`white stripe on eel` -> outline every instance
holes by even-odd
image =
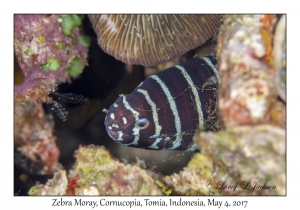
[[[154,79],[161,87],[163,91],[166,96],[175,119],[176,136],[176,140],[173,143],[172,147],[168,149],[174,149],[178,148],[181,144],[182,138],[180,137],[181,129],[181,123],[179,115],[176,104],[173,97],[172,97],[168,88],[162,80],[156,75],[152,75],[150,78]]]
[[[126,109],[132,112],[134,117],[135,117],[136,122],[139,118],[137,117],[139,116],[139,112],[138,112],[132,108],[129,104],[126,99],[126,95],[125,97],[122,93],[120,96],[123,97],[123,103]],[[141,130],[135,127],[133,129],[133,135],[135,136],[134,141],[128,144],[124,144],[125,146],[134,145],[138,145],[139,137],[139,130]]]
[[[205,57],[201,58],[209,65],[214,72],[218,80],[218,84],[220,85],[221,81],[218,70],[217,69],[214,65],[209,58]]]
[[[153,119],[155,127],[155,133],[154,135],[149,137],[150,138],[155,138],[159,136],[160,134],[160,132],[162,128],[159,124],[159,122],[157,110],[156,105],[152,100],[149,95],[147,91],[142,89],[137,89],[138,92],[142,93],[145,97],[145,98],[150,106],[151,106],[152,114]]]
[[[187,82],[191,88],[193,94],[195,98],[197,113],[198,111],[199,124],[199,128],[202,130],[204,130],[204,119],[202,109],[201,102],[199,97],[198,92],[191,78],[187,72],[186,72],[185,68],[179,65],[174,66],[179,69],[182,73]]]
[[[154,149],[158,149],[160,148],[156,145],[163,139],[161,138],[156,138],[156,141],[151,145],[147,147],[149,148]]]
[[[198,147],[196,143],[195,142],[186,150],[191,151],[196,151],[194,150],[198,149]]]

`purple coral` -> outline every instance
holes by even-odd
[[[65,82],[70,80],[70,76],[66,70],[69,68],[73,59],[78,57],[82,59],[83,63],[86,64],[88,48],[82,45],[79,40],[80,38],[80,32],[78,27],[74,27],[70,36],[66,36],[62,31],[62,20],[59,15],[14,15],[14,42],[15,52],[20,66],[25,76],[23,84],[19,85],[15,85],[14,91],[16,99],[18,98],[34,100],[38,98],[43,100],[43,96],[45,96],[55,84]]]
[[[50,174],[54,173],[58,165],[58,160],[59,152],[55,142],[55,137],[53,134],[53,121],[45,115],[41,102],[48,102],[52,100],[48,95],[58,83],[70,81],[70,69],[75,65],[71,63],[74,59],[82,61],[77,69],[78,74],[72,74],[73,77],[77,76],[87,63],[87,53],[88,51],[87,44],[81,42],[82,37],[79,29],[78,24],[70,29],[70,33],[68,37],[63,33],[62,18],[58,15],[14,15],[14,44],[15,56],[18,64],[25,77],[23,83],[19,85],[15,85],[14,91],[15,97],[15,133],[14,137],[15,149],[15,163],[31,173],[36,174]],[[66,119],[66,112],[56,102],[52,102],[52,108],[57,108],[61,118]]]

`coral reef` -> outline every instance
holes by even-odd
[[[68,178],[67,191],[64,195],[162,195],[161,190],[155,184],[154,180],[147,172],[136,165],[125,164],[118,161],[111,156],[105,148],[90,146],[85,147],[81,146],[75,153],[76,161],[74,166],[69,172]],[[62,195],[60,193],[65,191],[66,185],[66,181],[65,172],[59,171],[52,180],[51,183],[64,183],[58,189],[57,185],[39,185],[32,187],[29,193],[31,195]]]
[[[87,63],[88,42],[88,38],[81,34],[79,27],[84,16],[80,15],[14,15],[14,22],[15,77],[14,95],[15,103],[15,132],[14,136],[15,158],[15,163],[22,168],[32,174],[52,174],[57,170],[59,151],[55,142],[56,138],[53,134],[53,120],[46,116],[42,106],[42,102],[52,103],[52,110],[58,114],[65,121],[67,113],[61,105],[54,101],[48,96],[53,90],[57,84],[69,81],[71,77],[76,77],[82,72],[84,67]]]
[[[14,124],[15,122],[14,137],[14,146],[15,148],[14,163],[23,168],[27,173],[43,175],[48,174],[53,174],[57,170],[58,164],[59,151],[56,145],[56,138],[53,134],[54,123],[49,117],[45,115],[42,105],[30,101],[26,101],[28,102],[15,103]]]
[[[200,148],[202,148],[202,154],[197,152],[188,165],[180,173],[176,173],[170,176],[163,176],[158,174],[152,170],[145,170],[135,165],[125,164],[116,160],[102,147],[97,147],[91,146],[79,148],[75,155],[77,159],[73,168],[69,171],[67,189],[64,195],[175,195],[285,195],[285,185],[286,181],[285,168],[285,131],[281,128],[268,125],[259,125],[257,126],[243,126],[233,127],[225,131],[220,131],[216,133],[208,132],[203,132],[196,135],[195,140]],[[65,176],[60,176],[60,180],[54,181],[64,183],[59,190],[55,184],[51,187],[49,184],[43,185],[39,185],[32,187],[29,193],[32,195],[62,195],[58,194],[66,189]]]
[[[52,87],[59,83],[70,81],[70,76],[75,77],[80,74],[87,63],[88,41],[81,41],[88,38],[83,39],[84,35],[81,34],[79,28],[82,20],[82,16],[74,15],[14,15],[14,46],[17,59],[22,70],[25,76],[23,83],[19,85],[15,85],[15,98],[17,101],[32,100],[41,100],[45,102],[45,96],[50,92]]]
[[[181,172],[173,174],[174,175],[164,177],[164,182],[167,188],[172,189],[172,193],[175,195],[210,195],[210,191],[207,185],[213,175],[213,164],[211,159],[199,153],[197,153],[189,163],[187,167],[184,168]]]
[[[48,181],[45,185],[41,184],[39,184],[31,188],[29,192],[29,195],[65,195],[68,185],[68,181],[66,173],[66,172],[67,171],[59,169],[54,175],[53,179],[48,180]]]
[[[277,109],[272,105],[276,102],[277,94],[275,84],[272,50],[272,34],[276,21],[276,15],[229,15],[224,19],[224,23],[221,28],[218,40],[217,52],[217,56],[219,63],[219,71],[222,78],[222,81],[219,93],[219,107],[225,127],[240,125],[272,123],[270,117],[271,109]]]
[[[33,186],[29,192],[30,195],[286,195],[286,109],[285,96],[281,94],[285,89],[285,42],[279,42],[282,51],[280,55],[279,72],[275,63],[275,55],[278,49],[274,45],[274,32],[279,25],[278,20],[283,16],[277,15],[226,15],[218,37],[217,52],[221,82],[218,105],[222,129],[216,132],[206,132],[196,133],[194,140],[199,147],[201,152],[195,153],[189,164],[178,173],[165,176],[155,171],[155,163],[148,169],[132,164],[126,164],[114,159],[104,147],[88,146],[81,146],[75,153],[76,162],[68,172],[60,169],[48,183]],[[17,133],[15,141],[21,144],[24,135],[37,136],[42,134],[32,135],[30,129],[31,123],[27,124],[24,129],[20,124],[25,125],[23,121],[30,119],[23,114],[17,121],[19,127]],[[45,62],[47,70],[41,70],[53,74],[61,70],[51,71],[57,67],[54,60],[54,64]],[[112,103],[117,95],[117,91],[100,104],[105,107]],[[40,37],[41,42],[47,41],[47,37]],[[70,25],[76,25],[76,17]],[[100,116],[101,123],[103,123],[104,115]],[[46,126],[45,130],[49,129],[48,124],[38,126]],[[132,85],[133,81],[127,84]],[[123,157],[127,156],[123,152]]]
[[[220,131],[216,133],[208,132],[203,132],[195,135],[195,140],[201,149],[201,153],[196,154],[185,169],[178,174],[164,177],[166,183],[169,188],[173,188],[173,193],[181,195],[286,195],[285,187],[286,179],[285,170],[286,166],[285,151],[285,130],[278,127],[267,125],[259,125],[257,126],[241,126],[233,127],[225,131]]]

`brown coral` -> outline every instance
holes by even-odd
[[[48,184],[35,186],[31,188],[30,193],[36,195],[53,195],[52,193],[56,191],[58,196],[62,194],[58,194],[67,187],[66,195],[163,195],[160,189],[156,186],[155,181],[147,172],[136,165],[125,164],[120,162],[115,159],[102,147],[89,146],[85,147],[81,146],[75,153],[76,161],[74,167],[69,172],[68,179],[69,179],[68,183],[65,183],[65,177],[61,176],[61,180],[64,184],[61,190],[50,189]]]
[[[98,41],[100,46],[103,50],[117,59],[129,64],[140,64],[146,66],[154,66],[171,60],[182,55],[188,51],[197,47],[203,44],[216,33],[221,23],[222,15],[189,15],[177,14],[173,15],[169,14],[146,14],[144,15],[88,15],[91,21],[94,29],[98,36]]]
[[[196,135],[195,139],[199,146],[202,150],[202,154],[196,154],[185,169],[178,174],[171,175],[164,178],[166,184],[173,189],[174,193],[182,195],[285,195],[285,184],[286,180],[285,169],[286,165],[285,154],[285,131],[280,128],[267,125],[261,125],[257,126],[245,126],[233,127],[225,131],[203,133]]]
[[[221,27],[218,42],[217,56],[219,61],[219,71],[222,78],[222,82],[220,88],[219,107],[224,124],[227,127],[238,125],[260,124],[270,122],[270,117],[269,113],[272,105],[276,100],[277,95],[274,80],[274,71],[272,61],[272,33],[276,20],[276,15],[229,15],[224,19],[224,23]]]
[[[56,145],[56,138],[53,134],[53,121],[48,118],[45,114],[42,106],[33,102],[28,101],[21,103],[15,103],[15,120],[14,118],[15,126],[14,134],[15,154],[15,163],[21,167],[26,171],[33,174],[52,174],[56,171],[58,164],[59,151]]]

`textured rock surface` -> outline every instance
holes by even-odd
[[[163,194],[159,187],[155,184],[155,180],[143,169],[136,165],[125,164],[120,162],[115,159],[102,147],[97,147],[91,146],[85,147],[81,146],[75,153],[76,161],[74,167],[69,171],[68,178],[68,188],[65,195],[163,195]],[[65,184],[58,190],[55,185],[51,190],[47,184],[45,185],[40,185],[32,187],[30,191],[32,195],[39,195],[43,194],[51,195],[51,193],[56,192],[58,196],[65,189]],[[60,180],[56,180],[55,182],[65,183],[65,176],[60,176]]]
[[[67,177],[66,172],[65,170],[60,170],[55,173],[53,178],[49,180],[48,181],[45,185],[40,184],[33,187],[29,190],[29,195],[65,195],[68,185],[68,181]]]
[[[225,131],[220,131],[216,133],[201,133],[195,136],[195,139],[202,152],[195,155],[186,168],[178,174],[171,175],[164,178],[168,187],[173,189],[173,194],[186,195],[286,195],[285,187],[286,179],[285,170],[286,166],[285,151],[285,132],[282,128],[265,125],[259,126],[245,126],[233,127]]]
[[[276,21],[276,15],[229,15],[224,19],[224,23],[221,28],[218,40],[217,55],[219,63],[219,70],[222,80],[219,96],[219,107],[225,127],[239,125],[262,124],[266,123],[277,124],[273,122],[270,116],[270,109],[277,109],[277,106],[273,106],[277,98],[275,83],[272,50],[272,45],[273,31]]]
[[[14,88],[15,114],[15,132],[14,137],[15,159],[16,164],[31,174],[53,174],[58,164],[59,151],[55,142],[56,138],[53,134],[53,120],[46,116],[41,103],[52,103],[52,110],[65,120],[67,113],[61,105],[53,101],[48,95],[56,85],[70,80],[70,75],[73,77],[78,76],[87,63],[88,44],[82,40],[84,36],[80,33],[79,26],[83,16],[73,15],[14,15],[14,42],[15,60],[16,84]],[[68,25],[69,34],[63,34],[65,26]],[[68,16],[72,23],[64,21]],[[76,25],[73,23],[75,18],[77,21]]]
[[[53,121],[46,116],[44,112],[43,107],[39,104],[33,102],[27,101],[28,102],[15,103],[14,112],[14,162],[30,174],[40,174],[38,175],[53,174],[57,170],[59,154],[60,153],[56,145],[56,138],[53,134],[53,129],[54,125]]]
[[[78,66],[74,67],[74,59],[81,61],[81,73],[86,63],[88,49],[85,43],[79,41],[81,36],[78,25],[71,25],[70,34],[66,35],[63,33],[65,22],[64,20],[66,16],[62,15],[14,15],[14,46],[15,52],[19,65],[25,76],[23,83],[19,85],[15,85],[14,91],[16,100],[20,101],[29,100],[41,100],[45,103],[44,98],[49,92],[53,86],[59,83],[70,81],[69,71],[71,76],[78,76]],[[77,15],[68,15],[73,17]]]

